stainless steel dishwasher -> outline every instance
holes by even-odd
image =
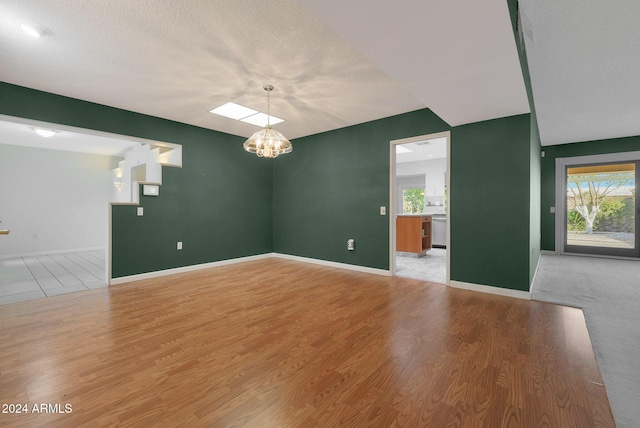
[[[432,217],[432,247],[437,248],[446,248],[446,226],[447,218],[446,214],[433,214]]]

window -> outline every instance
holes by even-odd
[[[403,205],[403,214],[419,214],[424,212],[425,197],[424,199],[425,189],[423,188],[404,188],[402,197]]]
[[[636,203],[635,192],[636,162],[606,163],[575,165],[566,168],[567,197],[566,204],[566,230],[565,251],[586,253],[631,256],[636,254]]]

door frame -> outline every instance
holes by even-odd
[[[390,171],[389,208],[387,211],[389,218],[389,270],[391,276],[396,276],[396,259],[395,255],[396,237],[396,224],[395,219],[397,214],[396,209],[396,146],[398,145],[416,142],[429,139],[442,138],[446,138],[446,170],[445,183],[447,191],[447,210],[446,217],[447,221],[446,230],[446,285],[450,286],[450,269],[451,251],[450,230],[451,226],[450,217],[450,213],[452,208],[451,199],[450,173],[451,169],[451,131],[444,131],[444,132],[422,135],[390,141]]]
[[[591,155],[562,158],[556,158],[555,197],[555,254],[561,254],[582,255],[587,256],[608,257],[632,259],[637,259],[637,257],[619,256],[613,255],[566,252],[564,243],[566,232],[566,219],[567,215],[566,202],[566,198],[567,178],[565,172],[567,167],[578,166],[588,164],[617,163],[628,162],[636,162],[640,161],[640,151],[635,151],[631,152],[624,152],[605,154]],[[640,242],[635,244],[640,247]]]

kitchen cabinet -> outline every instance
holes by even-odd
[[[432,217],[428,215],[399,215],[396,219],[396,251],[414,253],[420,255],[424,255],[432,247]]]

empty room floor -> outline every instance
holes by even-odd
[[[36,256],[28,256],[4,259],[0,259],[0,304],[5,304],[47,297],[106,286],[105,275],[105,250],[92,250],[87,251]]]
[[[66,413],[1,414],[3,426],[88,426],[353,427],[369,426],[428,427],[534,427],[614,427],[614,422],[592,350],[581,309],[467,291],[411,279],[378,275],[270,258],[7,305],[0,310],[3,342],[0,353],[0,403],[57,403]]]
[[[640,298],[640,262],[636,260],[615,259],[569,255],[542,254],[540,258],[540,263],[532,291],[532,298],[536,300],[577,307],[583,310],[596,357],[603,377],[618,428],[636,428],[640,426],[640,373],[638,362],[640,351],[640,315],[638,309]]]

